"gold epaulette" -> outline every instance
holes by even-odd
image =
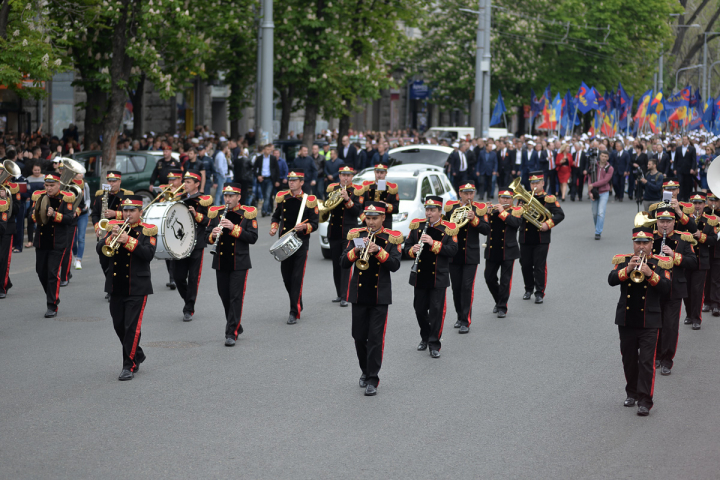
[[[656,255],[652,256],[658,260],[658,266],[664,269],[672,269],[673,267],[673,261],[670,257],[658,255]]]
[[[398,192],[398,186],[396,183],[386,182],[386,187],[389,194],[397,194]]]
[[[244,217],[247,219],[255,219],[257,216],[257,208],[250,206],[241,206],[244,211]]]
[[[212,205],[213,201],[213,197],[209,195],[202,195],[198,197],[198,202],[201,206],[206,207]]]
[[[74,202],[76,198],[75,194],[71,192],[62,191],[59,193],[63,196],[63,200],[68,203],[74,203]]]
[[[418,229],[421,223],[425,222],[427,220],[424,218],[420,219],[413,219],[410,224],[409,226],[410,230]]]
[[[715,227],[716,226],[720,223],[717,216],[713,215],[703,214],[706,219],[706,223],[711,226]]]
[[[347,240],[351,240],[358,237],[360,233],[366,230],[366,228],[362,227],[364,228],[356,228],[352,229],[349,231],[347,236]]]
[[[317,198],[313,195],[308,195],[307,197],[306,206],[310,208],[314,208],[318,206],[318,202]]]
[[[512,215],[519,218],[522,217],[522,216],[524,212],[524,208],[521,206],[515,206],[517,207],[512,207]]]
[[[0,200],[0,213],[5,212],[9,209],[9,202],[6,200]]]
[[[612,260],[612,265],[617,265],[625,262],[628,256],[632,257],[635,254],[618,254],[620,255],[615,255]]]
[[[285,197],[291,193],[290,190],[284,190],[286,191],[281,191],[276,194],[275,201],[276,203],[280,203],[284,201]]]
[[[683,213],[684,213],[688,215],[693,214],[695,210],[693,205],[690,203],[682,202],[678,202],[678,203],[682,208]]]
[[[361,183],[364,188],[368,188],[375,183],[373,180],[367,180]]]
[[[327,186],[326,192],[331,192],[335,187],[339,185],[339,183],[332,183]]]
[[[473,205],[476,209],[476,215],[479,216],[483,216],[487,213],[488,207],[489,206],[485,203],[477,202],[473,202]]]
[[[222,206],[213,206],[209,207],[207,216],[209,217],[207,218],[213,219],[217,217],[218,213],[225,209],[225,205],[220,205]]]
[[[457,235],[459,228],[455,223],[447,221],[441,221],[441,225],[445,226],[445,230],[446,234],[452,236]]]
[[[9,189],[11,194],[17,194],[19,191],[19,185],[16,183],[7,183],[6,185]]]
[[[103,195],[105,191],[101,189],[101,190],[96,191],[95,197],[96,196],[101,196]]]
[[[124,195],[134,195],[134,192],[126,189],[121,188],[121,189]]]
[[[657,209],[661,202],[657,202],[650,205],[648,209],[648,212],[652,212]]]
[[[460,203],[459,201],[455,200],[449,200],[445,203],[444,210],[445,212],[449,212],[454,206]]]
[[[31,199],[34,202],[36,202],[42,195],[46,193],[46,191],[44,190],[38,190],[33,193]]]
[[[156,236],[158,232],[158,229],[156,225],[150,224],[142,223],[143,229],[142,231],[143,235],[148,236]]]
[[[354,193],[356,196],[360,196],[364,194],[365,190],[365,187],[361,184],[353,184],[352,186],[354,189]]]
[[[403,236],[401,232],[387,229],[382,230],[389,235],[388,240],[391,244],[395,244],[397,245],[402,244],[403,240],[404,240]]]
[[[557,201],[555,195],[546,195],[545,198],[545,203],[554,203]]]
[[[686,242],[691,243],[696,242],[692,234],[684,232],[677,232],[675,233],[680,233],[681,239]]]

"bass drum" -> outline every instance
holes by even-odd
[[[189,209],[185,204],[179,202],[154,204],[148,207],[143,217],[143,222],[156,225],[158,230],[155,258],[165,260],[177,260],[189,257],[196,244],[195,231],[195,222]]]

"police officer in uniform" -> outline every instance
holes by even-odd
[[[292,255],[281,263],[281,272],[284,284],[290,300],[290,311],[287,324],[295,324],[299,318],[303,307],[302,298],[302,290],[311,232],[317,230],[318,222],[318,206],[317,197],[308,194],[301,221],[297,222],[303,199],[304,169],[293,169],[288,174],[288,190],[278,192],[275,200],[276,208],[272,216],[270,235],[274,236],[278,231],[281,237],[291,230],[295,230],[298,237],[302,242],[302,246]]]
[[[151,175],[150,182],[150,186],[149,190],[152,192],[156,181],[159,181],[159,184],[168,184],[168,174],[171,169],[181,169],[181,164],[171,156],[172,148],[168,145],[163,146],[163,158],[157,161],[156,166]]]
[[[355,266],[348,291],[348,298],[352,305],[352,333],[362,374],[359,381],[360,387],[365,388],[365,396],[376,396],[383,355],[388,308],[392,302],[391,273],[399,269],[402,255],[401,248],[403,238],[400,232],[389,230],[383,227],[386,205],[382,202],[367,202],[364,211],[367,227],[350,230],[347,237],[349,241],[341,259],[343,269],[349,272],[351,267]],[[364,245],[356,247],[354,241],[357,237],[363,239]],[[366,257],[361,259],[363,252],[367,252]],[[361,260],[361,265],[357,266],[357,260]],[[374,234],[371,242],[369,237]]]
[[[235,345],[238,335],[243,332],[241,321],[244,298],[247,282],[248,271],[252,267],[249,246],[256,243],[258,236],[257,211],[255,207],[240,205],[241,187],[240,183],[225,183],[223,193],[225,205],[210,207],[208,215],[213,217],[208,241],[213,255],[212,268],[216,270],[217,290],[224,307],[226,323],[225,330],[225,345],[231,347]],[[224,215],[221,219],[216,215]]]
[[[168,183],[159,185],[160,192],[166,189],[171,193],[177,191],[182,184],[183,186],[183,171],[178,168],[168,168],[167,179]],[[173,269],[174,261],[166,258],[165,262],[167,271],[169,276],[169,280],[165,285],[172,290],[176,290],[177,286],[174,279]],[[167,201],[166,199],[160,199],[160,203]]]
[[[417,273],[411,272],[410,283],[414,288],[414,308],[420,329],[421,341],[416,349],[423,352],[429,345],[431,358],[439,358],[446,305],[446,289],[450,284],[449,267],[450,261],[458,252],[457,226],[453,223],[442,220],[443,199],[439,196],[426,196],[425,203],[426,218],[412,220],[408,237],[405,243],[405,253],[413,259],[417,258]]]
[[[34,220],[37,224],[37,233],[34,240],[34,245],[36,249],[36,271],[45,292],[47,304],[46,318],[51,318],[57,316],[61,275],[61,268],[63,257],[73,238],[73,219],[75,212],[73,205],[75,198],[74,193],[61,191],[60,175],[53,171],[45,173],[45,190],[40,190],[33,193],[32,199],[35,203]]]
[[[702,321],[702,306],[705,289],[706,278],[710,269],[710,250],[717,244],[718,220],[710,211],[706,211],[705,203],[706,197],[704,192],[692,192],[690,199],[696,212],[691,216],[699,229],[692,235],[697,242],[696,253],[698,261],[697,268],[687,273],[688,295],[684,300],[686,312],[685,324],[692,324],[692,330],[700,330]]]
[[[5,298],[12,285],[9,274],[13,250],[12,245],[14,236],[16,232],[16,218],[20,209],[21,195],[19,192],[19,185],[8,181],[4,185],[0,185],[0,201],[6,202],[6,209],[0,212],[0,216],[4,217],[3,223],[5,224],[4,233],[0,234],[0,299]],[[0,171],[4,170],[0,163]]]
[[[179,293],[184,301],[183,314],[183,322],[191,322],[195,311],[195,304],[202,271],[203,255],[206,244],[206,229],[209,223],[208,208],[212,205],[213,197],[209,195],[200,195],[199,188],[202,176],[194,171],[189,171],[184,174],[185,193],[179,199],[189,208],[194,221],[196,243],[193,250],[189,256],[183,259],[173,260],[173,276]]]
[[[692,270],[697,269],[697,258],[691,244],[696,242],[691,234],[674,230],[676,223],[676,212],[672,206],[663,206],[655,210],[655,214],[657,222],[657,230],[654,237],[653,250],[653,255],[666,255],[673,260],[672,288],[668,295],[664,296],[661,302],[662,312],[662,325],[658,341],[658,351],[656,357],[656,367],[661,369],[661,375],[670,375],[674,357],[676,353],[679,329],[679,320],[682,304],[682,299],[688,295],[687,278]]]
[[[485,280],[489,290],[495,301],[493,312],[497,314],[497,318],[505,318],[512,280],[514,261],[520,257],[520,251],[517,240],[517,232],[522,223],[523,206],[513,207],[513,192],[506,190],[499,190],[499,205],[493,205],[485,216],[485,220],[490,226],[490,233],[485,250],[486,267],[484,273]],[[500,271],[500,277],[498,282],[498,271]]]
[[[713,316],[720,316],[720,248],[716,245],[709,247],[709,267],[705,284],[704,304],[702,309],[703,313],[712,311]],[[709,190],[706,195],[707,203],[706,212],[713,216],[717,216],[716,212],[720,213],[720,199]]]
[[[117,238],[117,250],[109,259],[110,263],[106,280],[106,289],[111,295],[109,307],[115,331],[122,345],[123,357],[122,371],[118,379],[122,381],[131,380],[146,357],[140,344],[142,320],[148,296],[153,293],[150,264],[155,254],[157,229],[154,225],[142,223],[141,212],[143,205],[143,197],[138,195],[129,195],[122,200],[122,212],[124,220],[114,220],[109,223],[112,229],[106,236],[97,243],[96,249],[99,255],[104,256],[102,249],[108,246]],[[119,231],[127,219],[129,230]]]
[[[529,174],[530,185],[534,196],[550,213],[551,217],[538,228],[523,217],[520,228],[520,260],[525,289],[523,300],[527,300],[531,298],[534,289],[536,304],[543,304],[547,279],[547,258],[551,236],[551,229],[561,222],[564,218],[564,213],[555,196],[546,194],[544,190],[544,179],[542,171],[536,171]]]
[[[352,179],[356,172],[352,167],[346,165],[339,168],[339,183],[330,183],[327,188],[328,195],[334,191],[340,191],[343,202],[330,211],[327,233],[333,265],[333,278],[336,290],[336,298],[331,301],[335,303],[339,302],[344,307],[349,304],[346,299],[350,270],[341,268],[341,258],[347,244],[347,237],[350,230],[358,226],[358,218],[362,212],[362,208],[365,200],[362,187],[352,185]]]
[[[378,164],[374,166],[375,181],[366,181],[362,184],[365,200],[365,202],[373,201],[376,202],[381,201],[387,204],[385,221],[382,227],[392,229],[392,215],[398,212],[399,204],[398,184],[386,181],[388,167],[383,164]],[[383,190],[381,182],[385,182],[385,186]],[[361,221],[365,217],[361,214]]]
[[[457,235],[458,245],[457,253],[450,262],[449,268],[454,304],[457,316],[457,320],[454,327],[459,329],[460,334],[468,334],[471,323],[472,304],[474,296],[474,287],[477,268],[480,261],[480,234],[486,235],[490,234],[490,225],[483,219],[488,207],[483,203],[473,202],[476,190],[474,182],[469,181],[459,186],[460,201],[451,200],[445,203],[445,219],[449,221],[456,210],[464,206],[471,206],[465,215],[468,221],[463,226],[459,226]]]
[[[626,391],[627,397],[623,405],[627,407],[638,405],[637,415],[647,416],[653,405],[653,397],[655,368],[654,361],[659,330],[663,327],[660,303],[662,298],[670,292],[672,281],[671,271],[673,263],[671,257],[659,256],[652,253],[653,231],[648,227],[635,227],[633,231],[633,243],[634,253],[627,255],[616,255],[613,259],[614,269],[610,272],[608,280],[610,286],[621,286],[620,298],[616,308],[615,323],[618,327],[622,359],[626,382]],[[646,260],[640,265],[643,255]],[[630,278],[636,276],[635,282]]]

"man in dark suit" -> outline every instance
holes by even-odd
[[[622,202],[624,198],[624,189],[625,177],[628,167],[629,155],[623,148],[622,143],[618,141],[610,153],[610,164],[613,168],[614,172],[612,181],[615,194],[615,200]]]
[[[492,144],[487,144],[485,148],[480,153],[479,160],[477,164],[477,175],[479,179],[482,179],[485,191],[479,190],[480,199],[483,199],[483,194],[488,201],[493,195],[493,189],[492,185],[493,176],[497,175],[498,165],[496,152],[492,149]]]
[[[347,165],[355,169],[358,158],[357,150],[354,145],[350,144],[349,138],[347,135],[342,137],[341,146],[338,150],[338,155],[341,160]]]
[[[688,136],[683,136],[681,147],[676,150],[677,166],[677,170],[680,182],[680,187],[679,200],[687,202],[694,187],[694,177],[697,172],[697,161],[695,148],[690,144]]]
[[[511,142],[498,141],[498,177],[497,181],[498,185],[498,190],[505,190],[512,180],[512,173],[515,163],[516,151],[507,147],[511,145]]]
[[[448,159],[449,169],[449,175],[453,182],[453,186],[458,193],[459,191],[459,187],[464,184],[467,178],[468,168],[468,164],[466,152],[468,149],[468,145],[466,142],[462,142],[450,155]],[[456,142],[454,146],[458,145]]]
[[[584,184],[584,178],[583,169],[584,171],[583,165],[587,163],[586,156],[583,147],[584,145],[580,142],[575,143],[575,151],[573,154],[573,159],[571,173],[572,177],[571,178],[570,193],[571,201],[575,201],[575,197],[577,196],[579,201],[582,201],[582,196]]]
[[[271,154],[272,150],[272,144],[268,144],[264,146],[262,154],[258,155],[255,159],[253,167],[255,177],[257,178],[258,186],[263,194],[264,202],[262,208],[262,217],[273,214],[273,201],[271,197],[274,185],[280,186],[280,173],[277,158]]]

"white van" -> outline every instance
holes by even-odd
[[[474,127],[431,127],[425,134],[426,137],[433,137],[439,139],[447,139],[448,141],[467,138],[467,135],[470,135],[470,138],[475,138],[475,131]],[[509,135],[507,129],[503,128],[489,128],[489,136],[494,139],[505,137]]]

